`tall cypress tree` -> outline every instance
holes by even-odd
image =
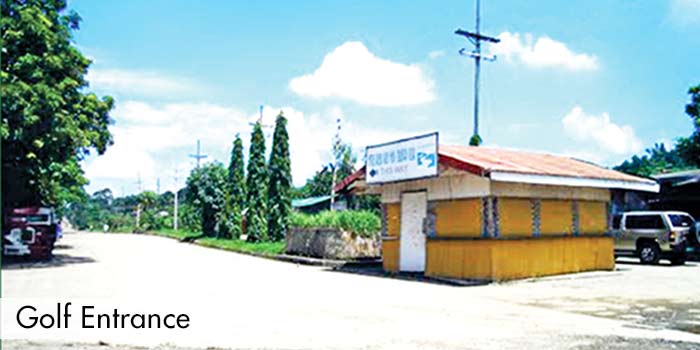
[[[265,161],[265,141],[262,129],[260,123],[255,123],[251,137],[251,141],[247,171],[247,179],[246,183],[248,212],[246,213],[247,227],[247,240],[251,242],[257,242],[267,240],[267,203],[266,199],[267,191],[267,183],[268,179]]]
[[[237,133],[233,146],[228,172],[228,193],[229,193],[227,206],[229,231],[231,238],[238,239],[242,233],[242,212],[245,207],[246,201],[246,189],[244,167],[243,144],[239,134]]]
[[[269,174],[268,193],[268,232],[270,240],[277,241],[284,239],[286,235],[289,224],[289,219],[291,211],[291,172],[288,134],[286,128],[287,121],[282,112],[276,118],[272,149],[269,162],[268,170]]]

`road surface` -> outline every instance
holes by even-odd
[[[201,349],[205,348],[328,349],[436,349],[655,349],[659,348],[700,349],[700,266],[694,262],[682,267],[660,266],[642,266],[635,263],[619,264],[615,272],[596,272],[482,286],[462,287],[336,271],[322,267],[304,266],[206,248],[161,237],[125,234],[67,233],[57,248],[55,262],[40,264],[12,264],[2,269],[2,297],[100,298],[143,301],[178,300],[182,306],[200,305],[193,323],[217,322],[220,328],[193,331],[184,338],[174,338],[165,344],[146,330],[126,339],[117,337],[102,339],[108,346],[99,345],[96,339],[78,336],[3,341],[3,349],[128,349],[141,346],[164,348]]]

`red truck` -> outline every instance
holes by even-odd
[[[60,227],[58,219],[54,210],[46,207],[26,207],[22,208],[15,208],[7,210],[4,214],[2,232],[2,256],[24,256],[34,259],[47,259],[51,257],[55,242],[60,234]]]

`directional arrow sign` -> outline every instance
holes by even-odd
[[[438,132],[366,147],[366,156],[367,183],[372,184],[400,181],[429,177],[438,175]]]

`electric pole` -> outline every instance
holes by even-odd
[[[136,228],[137,232],[140,227],[141,206],[141,204],[140,199],[141,201],[140,195],[142,192],[142,182],[141,177],[139,172],[138,177],[138,179],[136,183],[138,186],[139,195],[137,195],[137,199],[136,214]]]
[[[201,149],[200,140],[197,140],[197,153],[188,155],[191,159],[192,158],[196,159],[196,167],[199,168],[200,166],[200,160],[208,157],[206,156],[208,155],[201,154]]]
[[[341,140],[340,136],[341,126],[341,117],[336,118],[337,128],[333,143],[333,166],[332,179],[330,201],[330,210],[332,211],[334,210],[335,194],[335,189],[337,178],[337,169],[340,162],[340,156]]]
[[[274,127],[274,125],[267,124],[263,124],[263,110],[264,106],[260,104],[259,109],[259,116],[256,122],[254,123],[249,121],[249,125],[254,126],[256,125],[254,124],[260,124],[260,125],[262,129],[266,129],[268,130]],[[265,139],[269,138],[270,136],[269,132],[265,133],[264,131],[264,135]]]
[[[475,31],[471,32],[460,29],[455,30],[455,34],[463,36],[471,42],[476,47],[473,51],[467,53],[465,47],[458,51],[460,55],[465,55],[475,59],[474,97],[474,131],[469,143],[471,145],[478,146],[481,142],[481,138],[479,135],[478,121],[479,103],[479,87],[480,65],[482,59],[489,61],[493,61],[497,58],[494,56],[485,56],[481,54],[481,42],[484,41],[492,43],[496,43],[500,42],[500,39],[483,35],[480,32],[480,0],[476,0],[476,20]]]
[[[174,197],[174,205],[173,224],[173,228],[174,230],[178,230],[178,189],[178,170],[176,167],[175,172],[174,180],[175,184]]]

